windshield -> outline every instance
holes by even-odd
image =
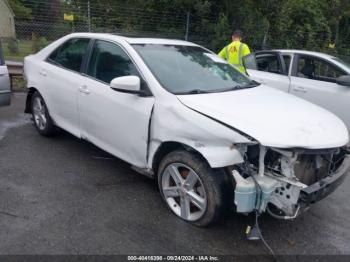
[[[345,66],[350,72],[350,64],[336,57],[332,58],[332,59]]]
[[[174,94],[195,94],[204,93],[221,92],[257,86],[258,84],[239,72],[239,71],[214,54],[211,53],[203,48],[195,46],[165,45],[151,44],[138,44],[133,46],[143,59],[155,76],[165,89]]]

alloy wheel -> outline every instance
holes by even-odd
[[[207,196],[202,181],[196,172],[186,165],[179,163],[172,163],[166,167],[162,176],[161,189],[164,197],[167,203],[173,212],[184,220],[193,221],[200,219],[205,213],[207,206]]]
[[[44,130],[46,126],[47,122],[46,115],[46,109],[43,101],[40,97],[36,97],[33,102],[33,115],[36,126],[41,130]]]

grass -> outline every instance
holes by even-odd
[[[32,53],[32,44],[31,40],[19,40],[18,49],[20,50],[16,53],[11,53],[8,48],[7,46],[7,42],[3,42],[2,47],[3,45],[3,53],[5,60],[16,61],[23,61],[24,57]]]

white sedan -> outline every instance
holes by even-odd
[[[347,63],[336,57],[322,53],[298,50],[273,50],[271,51],[258,51],[244,58],[244,62],[249,76],[253,79],[259,82],[300,97],[318,105],[332,112],[342,119],[350,131],[350,64]]]
[[[39,52],[25,58],[24,70],[28,86],[26,112],[32,114],[36,128],[41,135],[52,136],[58,126],[79,138],[87,140],[108,152],[130,163],[134,169],[145,175],[157,179],[161,194],[168,208],[179,217],[198,226],[205,226],[214,222],[228,209],[233,208],[239,213],[268,212],[275,217],[285,219],[296,217],[300,211],[331,193],[343,180],[350,164],[349,152],[345,146],[349,139],[347,129],[341,120],[331,113],[303,100],[254,82],[208,50],[195,44],[183,41],[158,39],[127,38],[109,34],[76,33],[61,38]]]

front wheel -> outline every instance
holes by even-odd
[[[204,159],[195,154],[183,150],[170,153],[162,160],[158,169],[158,184],[162,196],[170,210],[182,219],[197,226],[203,227],[214,223],[221,217],[224,207],[224,192],[225,173],[211,169]]]

